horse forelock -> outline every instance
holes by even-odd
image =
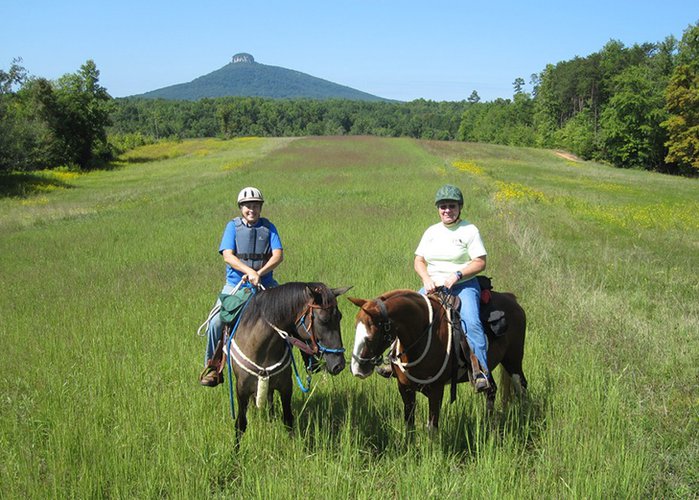
[[[320,297],[320,303],[316,303],[323,308],[337,307],[337,299],[335,295],[332,290],[323,283],[315,282],[317,283],[307,283],[308,288],[312,290],[312,292],[318,294]]]
[[[403,289],[388,291],[375,299],[366,301],[360,308],[356,320],[366,324],[368,319],[372,324],[377,325],[391,319],[392,310],[396,308],[396,305],[400,305],[400,300],[405,296],[407,300],[411,300],[407,297],[414,296],[420,297],[418,293],[411,290]]]

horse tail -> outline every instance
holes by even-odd
[[[264,408],[266,404],[269,390],[269,377],[258,377],[257,385],[256,398],[256,404],[257,408]]]

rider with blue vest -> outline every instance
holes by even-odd
[[[277,229],[269,220],[260,216],[264,200],[262,193],[256,187],[246,187],[240,191],[237,200],[241,215],[228,222],[225,228],[219,249],[226,266],[226,282],[221,293],[230,294],[241,281],[266,288],[278,285],[273,276],[273,271],[283,260],[283,249]],[[218,313],[210,321],[207,331],[207,344],[204,370],[200,377],[200,383],[205,386],[214,387],[223,381],[222,373],[218,370],[217,361],[213,359],[215,350],[222,336],[223,325]]]

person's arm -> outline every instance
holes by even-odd
[[[223,250],[222,254],[224,261],[234,269],[242,273],[247,280],[248,281],[255,286],[260,285],[260,277],[270,272],[280,264],[283,260],[283,249],[276,249],[272,251],[272,255],[267,263],[263,267],[256,271],[242,262],[234,253],[233,250]]]
[[[272,250],[272,255],[265,265],[257,271],[259,276],[263,276],[273,271],[283,260],[283,251],[281,248]]]
[[[430,293],[434,291],[436,287],[434,282],[428,273],[427,269],[427,265],[426,261],[423,256],[416,255],[414,261],[414,269],[421,279],[426,293]]]
[[[235,254],[233,250],[229,249],[226,249],[221,252],[224,261],[232,268],[244,275],[247,275],[249,278],[257,275],[257,272],[255,271],[240,260]],[[260,276],[257,276],[258,281]]]
[[[462,268],[458,270],[462,273],[462,277],[459,277],[455,272],[445,280],[444,286],[449,289],[456,283],[461,280],[467,280],[472,278],[486,269],[486,255],[475,258]]]

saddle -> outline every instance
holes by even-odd
[[[506,333],[507,329],[507,323],[504,311],[496,309],[492,300],[492,292],[493,288],[491,278],[479,275],[477,278],[481,289],[480,302],[480,319],[486,334],[491,337],[500,337]],[[461,338],[466,339],[461,327],[460,312],[461,299],[457,296],[445,294],[442,300],[442,302],[449,313],[450,320],[455,334],[459,334]]]
[[[451,402],[456,400],[456,383],[460,381],[459,372],[470,364],[470,378],[474,383],[474,374],[481,372],[480,365],[475,355],[470,349],[466,336],[463,331],[460,316],[460,309],[461,301],[459,297],[444,293],[442,300],[452,327],[454,345],[459,345],[461,349],[457,349],[458,363],[454,364],[452,375],[451,394]],[[495,309],[492,299],[491,291],[493,288],[491,278],[484,276],[477,276],[481,290],[480,303],[480,319],[486,335],[491,338],[496,338],[506,334],[507,324],[504,311]]]
[[[226,357],[223,346],[227,345],[229,337],[231,336],[233,327],[245,306],[252,296],[252,290],[247,287],[239,288],[234,294],[220,294],[219,298],[221,302],[220,315],[223,326],[222,335],[215,347],[213,356],[207,363],[204,372],[214,370],[217,374],[219,383],[223,381],[223,371],[226,364]]]

